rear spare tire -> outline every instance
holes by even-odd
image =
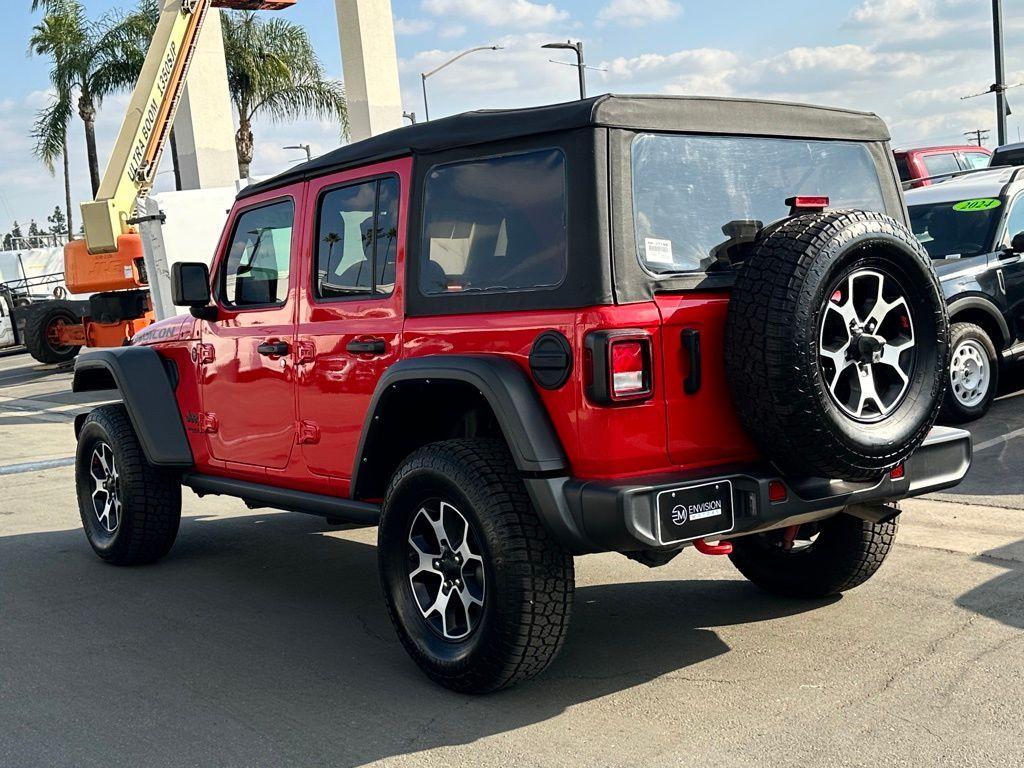
[[[767,457],[785,474],[823,476],[856,481],[876,478],[903,462],[920,446],[939,413],[945,388],[949,346],[948,314],[941,290],[927,254],[907,228],[884,214],[860,211],[829,211],[793,217],[766,231],[750,248],[732,291],[726,330],[725,351],[730,388],[741,423]]]

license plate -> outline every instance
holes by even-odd
[[[657,538],[661,544],[672,544],[729,532],[734,528],[731,481],[718,481],[710,483],[661,491],[657,497]]]

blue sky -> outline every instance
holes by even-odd
[[[430,80],[431,112],[434,117],[479,107],[515,106],[571,99],[576,94],[575,71],[549,63],[542,42],[569,38],[585,40],[588,63],[605,70],[589,72],[590,92],[653,92],[748,96],[815,102],[877,111],[889,122],[897,145],[958,142],[964,130],[994,127],[992,97],[961,101],[959,96],[985,89],[992,81],[990,0],[797,0],[710,2],[685,0],[393,0],[405,108],[423,114],[418,75],[471,45],[498,43],[506,50],[475,54]],[[30,0],[6,0],[0,32],[0,231],[6,231],[12,220],[43,219],[63,198],[62,186],[31,155],[30,130],[34,113],[47,100],[47,62],[26,56],[28,34],[40,16],[29,12]],[[285,125],[258,124],[255,174],[269,174],[285,168],[296,156],[281,146],[309,141],[319,153],[337,144],[337,127],[309,121]],[[342,77],[333,0],[301,0],[283,15],[307,28],[330,74]],[[1024,0],[1006,0],[1009,82],[1024,81]],[[104,163],[127,98],[110,98],[99,116],[100,161]],[[76,121],[70,137],[76,203],[88,194],[82,130]],[[132,1],[83,0],[95,16]],[[1024,90],[1009,93],[1024,119]],[[1018,122],[1012,117],[1010,138],[1017,139]]]

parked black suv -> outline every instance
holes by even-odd
[[[1024,168],[989,168],[905,193],[913,231],[934,260],[949,307],[952,339],[949,387],[943,411],[946,421],[962,423],[984,416],[997,392],[1001,368],[1024,357]]]

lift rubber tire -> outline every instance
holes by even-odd
[[[946,384],[949,340],[947,308],[929,256],[907,228],[884,214],[860,211],[828,211],[792,217],[767,230],[749,249],[732,291],[726,328],[725,355],[729,385],[740,422],[767,458],[784,474],[820,476],[860,481],[878,478],[908,458],[920,446],[938,416]],[[837,321],[842,334],[847,319],[836,320],[840,309],[856,311],[854,322],[867,321],[875,304],[860,294],[872,292],[872,274],[880,274],[878,294],[885,285],[884,308],[902,294],[907,309],[883,314],[884,325],[871,332],[844,330],[851,350],[861,357],[889,349],[885,346],[869,347],[886,334],[914,336],[912,350],[898,352],[906,384],[889,384],[900,379],[891,367],[877,364],[870,376],[885,375],[879,391],[900,393],[884,406],[870,399],[866,408],[860,394],[861,360],[831,369],[818,349]],[[842,370],[848,399],[861,402],[856,414],[850,406],[844,409],[833,379],[834,370]],[[854,340],[869,335],[863,348]]]
[[[950,384],[945,395],[941,418],[947,424],[962,424],[979,419],[987,413],[998,391],[1000,368],[999,356],[995,345],[985,330],[973,323],[955,322],[951,328],[951,341]],[[987,360],[988,370],[988,381],[983,397],[976,402],[968,401],[968,405],[957,397],[954,368],[960,365],[958,358],[965,349],[970,349],[973,355],[982,356]]]
[[[181,517],[181,484],[177,473],[150,465],[146,460],[123,404],[100,406],[90,412],[80,430],[76,458],[76,482],[81,519],[90,545],[101,559],[117,565],[134,565],[154,562],[167,554],[176,539]],[[109,488],[116,500],[111,518],[104,492],[96,493],[103,480],[110,480]]]
[[[817,537],[804,548],[787,550],[783,546],[783,531],[776,531],[733,539],[732,563],[750,582],[771,593],[791,597],[818,598],[835,595],[861,585],[877,572],[893,545],[898,528],[898,517],[879,523],[872,523],[847,514],[840,514],[817,524]]]
[[[393,476],[386,493],[378,534],[379,567],[388,611],[404,648],[431,679],[443,686],[463,693],[486,693],[506,688],[543,672],[563,646],[569,622],[574,591],[573,557],[552,539],[535,512],[509,452],[502,441],[487,439],[459,439],[429,444],[408,457]],[[413,586],[414,571],[423,551],[446,557],[465,543],[478,558],[465,556],[460,585],[483,603],[477,606],[464,599],[452,606],[451,622],[446,618],[441,627],[440,612],[423,612],[438,602],[432,588],[442,589],[449,576],[422,572]],[[442,523],[449,547],[440,546],[441,535],[429,526],[436,516]],[[473,533],[461,534],[463,523]]]
[[[50,339],[48,333],[51,327],[62,321],[69,325],[78,325],[81,321],[77,314],[68,307],[59,302],[54,301],[36,305],[28,315],[24,329],[24,345],[34,359],[43,364],[55,364],[69,361],[78,356],[81,346],[71,346],[55,345]]]

